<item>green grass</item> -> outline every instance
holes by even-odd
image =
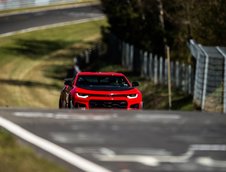
[[[26,147],[21,144],[19,144],[15,138],[7,132],[4,130],[0,128],[0,171],[3,172],[55,172],[66,172],[67,170],[60,166],[55,164],[49,160],[44,159],[37,155],[35,153],[33,150]]]
[[[100,30],[102,26],[106,25],[106,20],[100,20],[79,24],[43,30],[12,36],[0,38],[0,102],[0,106],[15,107],[49,108],[58,108],[58,100],[60,92],[63,86],[63,80],[66,76],[68,71],[72,68],[73,63],[73,59],[77,53],[78,54],[94,44],[98,40],[101,38]],[[17,142],[8,132],[0,128],[0,172],[65,172],[66,170],[59,166],[37,155],[30,149]]]
[[[81,24],[77,24],[61,27],[37,31],[0,38],[0,90],[1,88],[0,97],[0,106],[19,107],[51,108],[58,108],[58,100],[60,91],[63,86],[63,80],[66,76],[68,71],[73,65],[73,59],[75,56],[94,44],[97,40],[101,38],[101,27],[107,24],[105,20],[100,20]]]

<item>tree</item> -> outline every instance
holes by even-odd
[[[151,51],[151,52],[160,56],[164,56],[164,40],[170,46],[173,58],[181,60],[188,60],[188,50],[186,44],[187,40],[192,37],[199,42],[204,44],[219,45],[226,45],[226,5],[225,0],[190,0],[188,1],[180,0],[110,0],[101,0],[110,25],[109,30],[121,39],[133,44],[137,47],[142,49]],[[164,18],[163,23],[160,19],[160,11],[159,4],[161,1],[163,8]]]
[[[191,10],[193,11],[193,15],[191,19],[191,22],[192,36],[200,43],[208,45],[217,45],[226,46],[226,5],[225,0],[200,0],[198,4],[195,0],[191,5]]]

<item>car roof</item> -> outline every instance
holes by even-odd
[[[79,72],[78,74],[79,76],[84,75],[100,76],[110,75],[111,76],[124,76],[124,74],[115,72]]]

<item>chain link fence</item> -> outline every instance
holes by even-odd
[[[144,51],[140,49],[135,48],[134,46],[124,42],[121,42],[122,61],[122,65],[131,71],[133,71],[141,75],[141,76],[151,80],[152,81],[157,85],[157,84],[166,85],[168,84],[168,70],[167,59],[155,55],[150,52]],[[193,94],[193,84],[194,78],[192,65],[183,63],[178,61],[170,61],[170,65],[171,67],[170,72],[171,80],[171,84],[174,88],[178,88],[180,89],[185,93],[189,94]]]
[[[220,112],[226,112],[226,47],[215,47],[205,46],[198,44],[193,40],[190,40],[188,45],[191,53],[194,58],[195,58],[196,62],[196,69],[194,89],[194,103],[203,110],[207,111]]]

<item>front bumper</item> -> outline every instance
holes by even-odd
[[[93,109],[123,109],[127,110],[134,109],[134,110],[138,109],[142,109],[143,104],[142,99],[139,98],[129,99],[125,97],[95,97],[83,98],[75,97],[73,101],[73,103],[74,107],[78,108]]]

